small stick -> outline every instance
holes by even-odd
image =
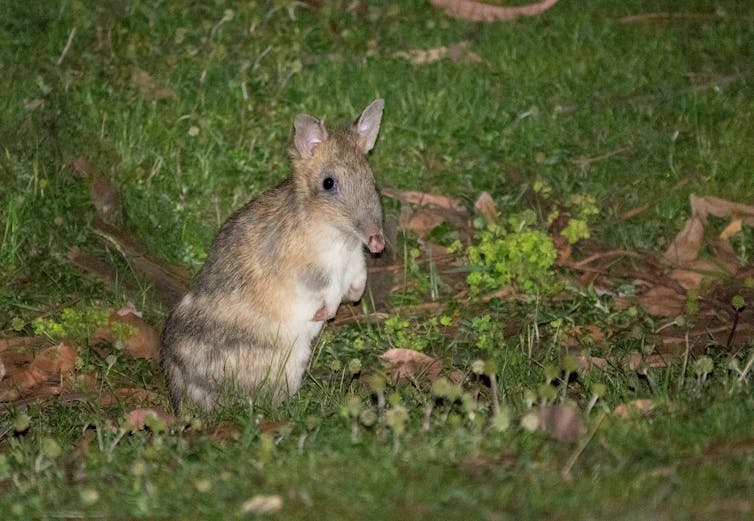
[[[726,348],[730,349],[736,330],[739,320],[740,314],[738,309],[734,309],[734,318],[732,327],[730,333],[726,342]]]
[[[621,256],[640,258],[646,257],[645,256],[633,251],[620,249],[614,249],[616,250],[611,250],[594,254],[586,258],[571,264],[569,267],[580,268],[596,260],[608,257]]]
[[[565,480],[569,480],[571,476],[570,475],[572,468],[588,444],[589,444],[605,417],[606,413],[603,411],[596,421],[594,426],[587,437],[582,441],[573,453],[562,470],[561,475]]]
[[[71,46],[74,37],[76,33],[76,28],[74,27],[71,31],[68,38],[67,42],[61,54],[56,63],[56,66],[60,66],[62,63]]]

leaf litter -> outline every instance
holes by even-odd
[[[717,198],[691,195],[691,216],[662,256],[626,250],[603,250],[593,241],[584,241],[585,259],[572,260],[570,245],[559,247],[557,265],[566,270],[582,274],[581,284],[594,284],[599,291],[611,294],[611,286],[628,274],[640,290],[635,298],[614,295],[617,306],[641,305],[649,314],[671,318],[683,315],[689,291],[698,291],[741,270],[732,261],[731,237],[754,222],[754,207]],[[172,304],[181,296],[188,284],[188,271],[184,268],[168,264],[150,255],[137,239],[122,229],[118,187],[85,158],[76,158],[72,164],[73,169],[90,183],[90,193],[98,216],[91,225],[103,243],[113,246],[153,285],[164,304]],[[447,222],[468,245],[473,234],[471,217],[462,201],[444,195],[385,188],[381,194],[401,202],[401,212],[394,229],[417,236],[422,250],[428,254],[441,274],[457,272],[464,262],[461,254],[448,254],[445,248],[432,243],[430,237],[435,228]],[[77,349],[67,345],[67,362],[56,366],[47,352],[39,358],[28,353],[8,354],[13,341],[5,340],[2,362],[5,373],[2,383],[6,401],[27,397],[35,386],[41,387],[35,392],[48,396],[63,391],[61,374],[72,371]],[[725,336],[730,330],[724,323],[700,320],[696,328],[682,336],[675,325],[659,330],[663,342],[655,352],[603,357],[583,354],[576,358],[580,369],[644,371],[650,368],[665,367],[678,361],[680,340],[701,342],[713,331]],[[92,342],[117,344],[127,356],[154,360],[158,357],[159,334],[144,322],[132,305],[110,313],[106,323],[95,331]],[[410,379],[433,383],[443,372],[442,360],[411,349],[391,349],[381,355],[394,382]],[[534,419],[541,429],[561,441],[572,442],[584,433],[583,419],[565,407],[540,408]],[[160,396],[153,391],[123,387],[99,396],[102,405],[133,403],[140,406],[133,410],[133,425],[139,428],[147,412],[141,405],[153,406],[160,403]],[[403,260],[394,255],[369,260],[370,281],[384,273],[391,275],[404,269]],[[115,280],[116,272],[104,262],[91,270],[92,257],[77,251],[70,254],[71,262],[103,279]],[[475,200],[474,209],[488,224],[499,222],[500,214],[490,193],[484,192]],[[390,315],[382,311],[364,312],[364,308],[341,306],[336,323],[373,318],[380,322]],[[578,345],[585,333],[596,344],[605,340],[605,333],[595,325],[586,324],[565,340],[572,346]],[[482,303],[495,298],[506,300],[527,300],[527,295],[517,295],[511,286],[478,297]],[[394,309],[399,312],[418,313],[445,308],[445,302],[423,302]],[[728,225],[712,239],[705,233],[709,216],[728,218]],[[557,232],[567,224],[567,214],[561,213],[560,220],[549,229],[554,241],[562,236]],[[712,251],[726,258],[699,258],[705,244],[713,246]],[[469,294],[457,284],[453,299],[466,303]],[[634,265],[633,273],[622,269],[621,262],[629,258]],[[720,306],[721,298],[703,300],[703,305]],[[705,310],[700,316],[720,317]],[[726,293],[717,285],[715,291]],[[641,401],[639,408],[648,406]]]

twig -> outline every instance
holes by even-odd
[[[734,309],[734,318],[732,327],[729,335],[726,342],[726,348],[729,349],[731,348],[731,344],[733,340],[739,320],[740,314],[739,309]]]
[[[605,417],[606,413],[603,411],[598,418],[587,437],[586,436],[569,458],[566,464],[562,470],[561,475],[565,480],[569,480],[571,471],[574,465],[594,436]]]
[[[599,252],[577,262],[571,263],[565,266],[577,269],[596,260],[608,257],[621,256],[625,256],[637,258],[643,258],[644,256],[636,252],[628,250],[618,249],[603,252]]]
[[[590,166],[593,163],[599,162],[621,153],[631,150],[631,147],[621,147],[615,150],[590,158],[583,157],[572,159],[571,158],[570,163],[575,165],[584,170]]]
[[[71,31],[68,38],[67,42],[61,54],[56,63],[56,66],[60,66],[62,63],[71,46],[74,37],[76,33],[76,28],[74,27]]]

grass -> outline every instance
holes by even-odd
[[[131,270],[118,253],[100,246],[88,225],[94,214],[84,181],[70,168],[74,158],[87,157],[121,186],[126,226],[157,256],[198,269],[217,226],[236,206],[289,173],[287,150],[293,116],[302,111],[346,122],[378,95],[387,101],[380,138],[370,160],[381,186],[448,194],[471,205],[482,190],[490,192],[504,216],[533,208],[544,221],[548,209],[533,203],[528,189],[538,180],[550,185],[556,203],[575,195],[593,195],[600,213],[590,221],[591,238],[614,247],[662,252],[688,216],[688,194],[713,195],[750,204],[754,193],[754,81],[754,16],[741,1],[685,2],[681,12],[705,16],[630,25],[619,21],[625,15],[682,9],[674,2],[562,2],[540,17],[480,26],[448,18],[426,3],[328,2],[316,8],[294,2],[103,2],[41,1],[3,6],[0,89],[0,329],[3,337],[31,333],[35,317],[58,318],[64,308],[107,309],[133,299],[151,324],[161,324],[165,314],[148,288],[109,290],[85,278],[66,261],[72,246],[110,261],[128,278]],[[279,410],[239,405],[187,430],[141,431],[118,438],[117,427],[129,406],[102,408],[94,399],[9,405],[0,414],[0,509],[12,518],[244,518],[243,503],[257,494],[281,496],[280,519],[738,519],[753,512],[752,386],[726,369],[730,353],[711,345],[715,370],[702,385],[692,363],[638,372],[621,369],[587,372],[569,384],[545,374],[566,367],[566,334],[575,325],[594,324],[616,332],[609,340],[579,343],[599,356],[640,351],[659,325],[659,319],[615,308],[609,297],[574,289],[565,299],[464,304],[447,299],[450,327],[413,315],[377,325],[328,327],[303,390]],[[378,411],[367,377],[382,368],[377,356],[388,347],[417,347],[467,374],[466,392],[479,402],[436,402],[429,433],[422,430],[424,406],[435,399],[427,383],[387,385],[388,410],[403,405],[409,416],[403,433],[394,423],[357,424],[354,442],[347,397],[358,396],[357,408]],[[585,421],[592,434],[583,450],[520,427],[529,400],[576,404],[583,411],[596,383],[607,388]],[[82,340],[84,369],[110,386],[125,385],[165,392],[158,369],[120,357],[112,368]],[[394,57],[396,51],[449,45],[466,40],[482,62],[445,60],[418,66]],[[509,429],[494,429],[488,381],[470,371],[477,358],[496,360],[501,394],[513,421]],[[654,399],[654,412],[621,421],[604,411],[638,398]],[[410,276],[433,288],[446,275],[407,260]],[[735,243],[738,253],[750,257],[754,241],[750,228]],[[741,368],[752,354],[752,338],[737,338]],[[353,379],[346,368],[353,358],[362,362],[362,377]],[[499,327],[491,332],[473,320],[486,315]],[[542,384],[557,384],[556,398],[542,397]],[[648,209],[627,220],[620,216],[645,203]],[[231,433],[214,434],[215,425],[231,422]],[[425,294],[395,295],[407,303]],[[568,479],[561,473],[577,454]]]

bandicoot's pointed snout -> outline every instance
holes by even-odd
[[[368,247],[371,253],[375,254],[383,251],[385,246],[383,234],[381,232],[370,236],[368,242]]]

